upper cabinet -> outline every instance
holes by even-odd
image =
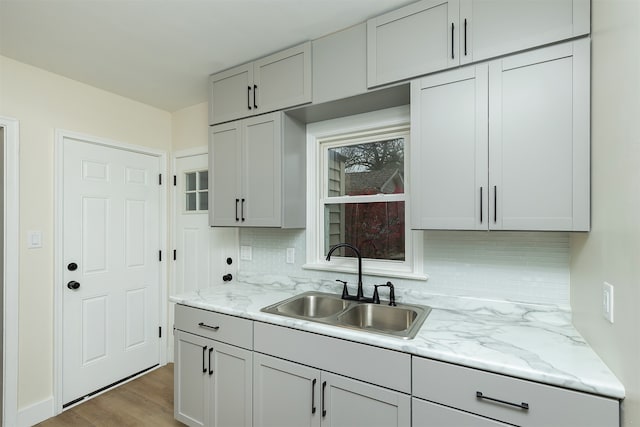
[[[427,74],[464,64],[513,53],[590,33],[590,5],[589,0],[424,0],[367,21],[367,74],[368,88]]]
[[[459,0],[423,0],[367,21],[367,85],[371,87],[402,80],[459,65],[458,42],[458,30]]]
[[[460,0],[460,63],[474,62],[587,34],[590,32],[590,0]]]
[[[211,125],[282,109],[311,102],[312,98],[311,67],[311,43],[307,42],[303,44],[246,64],[209,76],[209,124]]]
[[[590,191],[590,148],[589,139],[590,117],[590,47],[588,38],[522,53],[486,63],[428,76],[412,83],[411,115],[412,131],[411,139],[412,227],[418,229],[459,229],[589,231]]]
[[[281,112],[276,112],[210,127],[209,154],[209,186],[212,190],[212,195],[209,199],[209,221],[211,226],[303,228],[305,224],[306,182],[306,145],[305,126]]]

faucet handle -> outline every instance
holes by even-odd
[[[374,285],[374,291],[372,299],[374,304],[380,304],[380,302],[378,290],[378,286],[387,286],[385,285]]]
[[[347,281],[336,279],[336,282],[339,282],[343,284],[342,297],[340,298],[345,299],[345,297],[349,297],[347,285]]]

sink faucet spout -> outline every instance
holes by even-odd
[[[350,244],[346,243],[340,243],[332,247],[331,247],[326,257],[326,261],[330,261],[332,253],[339,248],[344,247],[350,248],[356,255],[358,259],[358,283],[357,294],[356,298],[359,300],[364,300],[363,286],[362,279],[362,257],[360,251],[354,246]]]

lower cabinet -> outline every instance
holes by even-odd
[[[444,427],[484,427],[511,426],[511,424],[507,424],[494,420],[445,406],[437,404],[416,398],[412,398],[412,427],[427,427],[431,426]]]
[[[179,421],[190,426],[239,426],[250,427],[252,423],[252,352],[244,349],[175,329],[174,400],[174,417]]]
[[[338,427],[375,426],[387,427],[400,426],[410,426],[411,403],[409,395],[292,362],[257,353],[254,356],[254,425],[275,427],[326,426]]]

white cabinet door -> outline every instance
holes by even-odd
[[[586,34],[590,32],[590,0],[460,0],[460,57],[461,63],[476,62],[481,60],[519,51]]]
[[[253,63],[248,63],[222,72],[209,77],[209,125],[233,120],[253,114],[254,107],[253,88]]]
[[[401,393],[333,374],[322,372],[321,408],[322,412],[322,427],[349,427],[360,426],[373,427],[377,426],[384,427],[409,427],[411,423],[411,403],[409,395]]]
[[[253,89],[255,98],[254,113],[264,113],[311,102],[312,98],[311,73],[311,42],[300,45],[277,53],[261,59],[254,62],[254,84]]]
[[[269,114],[246,119],[242,123],[243,145],[241,214],[241,225],[266,227],[273,226],[281,226],[281,215],[282,149],[281,114]]]
[[[213,354],[212,364],[209,368],[211,379],[209,384],[210,390],[210,408],[208,425],[218,427],[232,426],[237,427],[252,427],[252,376],[253,364],[251,351],[217,342],[212,342]]]
[[[502,426],[506,427],[511,425],[456,409],[412,397],[412,427],[429,427],[433,426],[442,427],[497,427]]]
[[[175,330],[174,335],[174,353],[175,357],[174,370],[174,415],[175,419],[189,426],[206,426],[209,396],[208,353],[210,340],[198,336]]]
[[[321,418],[320,395],[320,371],[312,368],[261,354],[254,353],[254,406],[253,410],[255,427],[319,427]]]
[[[458,21],[459,11],[459,0],[423,0],[367,21],[367,74],[368,88],[421,75],[459,65]]]
[[[493,61],[489,66],[489,107],[490,171],[489,176],[490,198],[489,205],[496,210],[490,219],[490,228],[508,230],[554,230],[585,231],[589,230],[589,155],[589,40],[584,39],[574,42],[557,45]]]
[[[213,226],[237,226],[240,219],[241,210],[242,138],[241,122],[231,122],[231,123],[210,127],[209,152],[209,187],[212,191],[209,197],[209,224]]]
[[[461,229],[587,231],[589,227],[590,182],[589,161],[589,40],[583,39],[504,58],[489,63],[431,76],[412,83],[412,227],[430,229]]]
[[[412,183],[412,229],[487,229],[487,178],[488,174],[487,103],[487,65],[465,68],[433,75],[413,82],[411,91],[412,119],[411,173]]]

